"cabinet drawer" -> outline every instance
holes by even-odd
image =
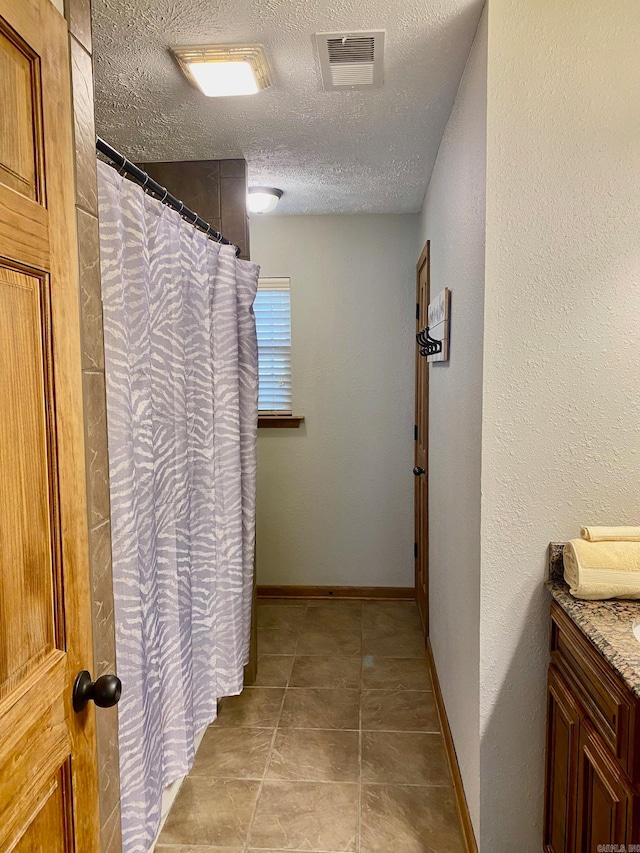
[[[552,610],[551,652],[553,661],[570,683],[587,716],[623,769],[631,775],[630,758],[630,721],[633,708],[633,699],[585,637],[564,612],[554,603]]]

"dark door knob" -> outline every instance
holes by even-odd
[[[425,469],[421,467],[417,466],[413,468],[413,473],[416,477],[424,474],[425,473]]]
[[[97,706],[103,708],[112,707],[118,703],[121,695],[122,687],[120,679],[111,673],[99,677],[94,683],[89,672],[85,670],[79,673],[75,681],[72,695],[74,711],[79,712],[85,708],[89,701],[94,701]]]

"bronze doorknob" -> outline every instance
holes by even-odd
[[[122,689],[121,680],[113,674],[107,674],[100,676],[94,683],[89,672],[83,669],[78,675],[73,686],[73,707],[76,712],[83,711],[89,701],[93,701],[98,707],[107,708],[115,706],[120,700]]]
[[[413,468],[413,473],[416,477],[424,474],[425,473],[425,469],[421,467],[417,466]]]

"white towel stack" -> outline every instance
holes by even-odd
[[[615,598],[640,599],[640,527],[625,526],[627,527],[582,527],[581,538],[570,540],[565,547],[563,557],[565,581],[569,584],[571,594],[580,599],[595,600]]]

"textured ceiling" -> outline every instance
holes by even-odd
[[[379,0],[93,0],[97,130],[113,145],[137,161],[233,158],[243,157],[249,162],[249,183],[275,186],[285,190],[278,213],[411,212],[419,209],[476,28],[484,0],[398,0],[391,6]],[[264,44],[272,72],[273,87],[254,97],[209,99],[191,87],[176,66],[167,48],[174,45],[255,42]],[[368,91],[323,91],[312,39],[313,32],[386,29],[385,87]]]

